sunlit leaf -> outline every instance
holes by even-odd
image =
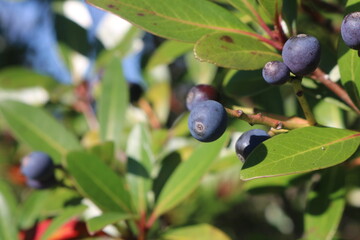
[[[233,32],[237,34],[243,34],[244,30],[251,31],[249,27],[242,22],[228,11],[221,7],[211,2],[203,0],[183,0],[179,1],[175,0],[170,0],[166,1],[160,0],[88,0],[88,2],[103,9],[111,12],[131,22],[147,31],[166,38],[188,42],[195,42],[203,35],[220,31],[227,32]]]
[[[248,157],[240,173],[241,179],[245,180],[262,177],[266,177],[290,174],[306,172],[329,167],[340,163],[348,159],[356,150],[360,143],[360,133],[348,130],[331,128],[317,127],[307,127],[293,130],[288,133],[276,136],[264,142],[254,149],[254,150]]]
[[[171,229],[164,233],[164,234],[161,239],[166,240],[195,240],[193,239],[200,240],[228,240],[232,239],[219,229],[210,225],[206,224],[201,224],[197,225],[189,226],[173,229]]]

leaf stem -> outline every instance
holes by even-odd
[[[303,110],[305,116],[308,121],[308,123],[312,126],[316,125],[316,121],[309,105],[304,95],[304,92],[301,83],[302,77],[293,77],[290,82],[292,85],[293,89],[301,107]]]
[[[334,93],[341,99],[359,115],[360,115],[360,111],[359,109],[354,103],[346,91],[340,86],[334,82],[330,80],[324,72],[319,68],[317,68],[312,74],[310,77],[315,80],[321,83]]]
[[[249,123],[250,125],[259,124],[265,125],[273,128],[279,130],[284,128],[287,129],[293,129],[305,127],[306,127],[311,125],[304,119],[296,117],[287,118],[285,117],[281,117],[282,119],[273,118],[268,115],[261,113],[251,114],[247,114],[243,111],[238,109],[233,109],[225,108],[226,112],[231,116],[245,121]]]

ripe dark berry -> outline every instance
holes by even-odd
[[[344,41],[347,46],[353,49],[360,50],[360,12],[354,12],[345,16],[345,17],[342,22],[341,29],[341,34]]]
[[[200,102],[208,100],[213,100],[217,101],[219,97],[218,91],[213,87],[214,86],[204,84],[200,84],[191,88],[187,94],[186,103],[187,108],[191,111],[194,107],[194,106]]]
[[[54,175],[51,175],[49,179],[43,180],[37,180],[29,178],[26,179],[26,183],[30,188],[39,189],[44,189],[49,188],[55,185],[56,184],[56,180]]]
[[[262,71],[262,75],[265,81],[270,84],[275,85],[279,85],[283,84],[289,79],[290,75],[290,71],[288,67],[282,62],[278,61],[272,61],[267,63],[266,63]]]
[[[266,131],[259,129],[253,129],[243,133],[238,139],[235,145],[235,149],[238,157],[244,163],[246,159],[251,152],[261,143],[270,138],[270,136]]]
[[[204,142],[209,142],[214,141],[222,135],[226,129],[227,125],[227,114],[223,106],[219,103],[215,101],[211,100],[207,100],[196,104],[192,110],[189,117],[188,121],[188,125],[191,135],[198,140]]]
[[[52,160],[50,156],[45,153],[41,152],[33,152],[23,158],[21,164],[21,171],[23,175],[30,179],[35,180],[39,180],[43,181],[48,179],[54,175],[54,165]]]
[[[309,35],[303,34],[299,34],[299,35],[289,38],[284,45],[282,52],[282,57],[284,62],[290,70],[293,73],[298,76],[303,76],[312,73],[316,69],[319,64],[320,60],[320,44],[318,40],[314,37]]]

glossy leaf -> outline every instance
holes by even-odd
[[[99,111],[100,131],[101,139],[104,141],[114,141],[117,147],[122,136],[121,133],[124,124],[125,118],[125,114],[127,107],[129,99],[128,92],[128,87],[125,79],[123,75],[122,69],[121,60],[115,57],[107,66],[105,70],[104,76],[102,82],[101,96],[99,100]]]
[[[147,64],[146,69],[150,69],[159,65],[164,64],[168,64],[172,63],[175,59],[188,52],[192,50],[193,46],[192,44],[174,41],[168,40],[161,44],[151,56]]]
[[[230,70],[226,75],[223,82],[223,87],[224,91],[227,95],[235,97],[250,96],[264,91],[270,88],[271,86],[270,84],[266,83],[262,76],[261,70],[249,71],[242,71]]]
[[[95,155],[84,152],[71,152],[67,158],[68,170],[73,177],[77,188],[81,191],[83,195],[89,198],[100,208],[106,211],[125,212],[130,213],[132,210],[130,195],[125,186],[124,180],[105,164]]]
[[[39,220],[42,211],[51,193],[51,191],[43,190],[41,191],[33,191],[30,195],[26,200],[21,208],[19,220],[19,225],[21,229],[28,229],[35,225],[36,221]]]
[[[309,195],[305,218],[305,225],[304,238],[310,240],[315,240],[320,239],[329,240],[333,239],[341,219],[345,206],[345,178],[346,174],[343,168],[335,167],[323,172],[321,178],[320,182],[316,183],[316,190],[313,190]]]
[[[147,197],[150,190],[152,181],[151,178],[151,173],[154,157],[151,150],[151,146],[150,142],[149,133],[143,124],[139,124],[134,127],[128,138],[127,144],[127,148],[126,152],[128,157],[127,170],[127,178],[130,190],[134,204],[139,213],[145,213],[147,209]]]
[[[170,177],[163,188],[160,194],[154,210],[154,215],[158,216],[174,207],[182,201],[198,186],[200,180],[210,167],[212,162],[215,160],[228,138],[228,134],[224,134],[221,138],[213,142],[209,143],[203,143],[198,146],[187,160],[179,165],[174,172]]]
[[[201,240],[228,240],[232,239],[219,229],[210,225],[206,224],[201,224],[197,225],[189,226],[173,229],[171,229],[164,233],[164,234],[161,239],[166,240],[194,240],[192,239]]]
[[[269,61],[281,60],[281,56],[276,52],[270,46],[266,45],[257,39],[256,38],[244,35],[239,35],[232,33],[221,32],[207,35],[201,38],[196,44],[194,49],[195,57],[201,61],[203,61],[211,63],[221,67],[230,68],[241,70],[254,70],[262,68]]]
[[[83,213],[86,209],[87,207],[84,205],[76,205],[78,206],[65,207],[67,208],[63,209],[62,213],[53,219],[52,220],[50,224],[46,229],[44,233],[41,236],[41,240],[45,240],[50,239],[51,235],[57,231],[62,226],[66,223],[73,218],[78,216]]]
[[[60,163],[69,151],[81,148],[80,144],[74,135],[67,131],[63,126],[50,116],[42,109],[14,101],[2,101],[0,104],[0,112],[10,128],[17,138],[30,146],[34,150],[43,151],[51,155],[56,163]]]
[[[248,157],[240,173],[241,179],[245,180],[262,177],[266,177],[290,174],[306,172],[329,167],[340,163],[348,159],[356,150],[360,143],[360,133],[348,130],[331,128],[315,127],[307,127],[293,130],[288,133],[276,136],[264,142],[254,149],[254,150]]]
[[[16,212],[16,202],[15,197],[8,185],[4,182],[0,180],[0,239],[5,240],[14,240],[18,239],[18,235],[16,227],[16,220],[15,216]]]
[[[44,87],[45,89],[49,89],[57,85],[55,80],[48,76],[42,75],[31,70],[27,68],[21,67],[8,67],[0,70],[0,88],[5,89],[18,89],[34,87]]]
[[[109,225],[116,223],[120,221],[129,219],[133,218],[133,215],[128,214],[124,213],[110,212],[106,212],[108,213],[103,213],[102,215],[92,218],[86,221],[87,227],[90,233],[91,232],[95,232],[100,230]]]
[[[349,48],[345,44],[340,34],[339,38],[338,51],[338,62],[341,78],[341,82],[347,92],[357,106],[360,107],[360,64],[358,55],[357,51]],[[358,0],[348,0],[346,4],[345,14],[353,12],[360,11],[360,6]]]
[[[251,31],[249,27],[243,23],[228,11],[221,7],[211,2],[203,0],[181,0],[183,1],[171,0],[166,1],[160,0],[88,0],[89,3],[120,16],[147,31],[165,38],[189,42],[195,42],[203,35],[220,31],[227,32],[233,32],[237,34],[243,34],[243,30]]]

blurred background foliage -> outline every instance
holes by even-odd
[[[287,116],[303,116],[291,89],[286,85],[277,88],[266,85],[261,77],[260,70],[236,71],[197,61],[194,57],[191,44],[167,40],[144,32],[118,17],[90,6],[81,1],[69,0],[28,0],[22,1],[0,0],[0,101],[15,100],[41,108],[47,114],[44,118],[53,118],[78,139],[82,147],[100,158],[120,174],[126,174],[126,159],[137,158],[138,150],[133,149],[137,143],[146,148],[145,157],[156,163],[151,168],[153,196],[149,199],[157,198],[166,181],[180,163],[185,162],[199,144],[189,136],[184,98],[190,87],[199,83],[215,85],[220,92],[222,103],[227,106],[236,105]],[[239,176],[241,165],[234,152],[234,141],[240,133],[253,128],[265,128],[261,126],[250,126],[245,122],[231,119],[228,130],[231,139],[209,167],[199,186],[184,200],[161,216],[159,226],[149,234],[155,239],[159,232],[172,228],[196,225],[205,232],[209,224],[221,230],[232,239],[298,239],[304,236],[304,213],[321,180],[319,172],[271,178],[258,179],[247,182],[240,181]],[[70,218],[76,216],[79,221],[86,221],[99,213],[94,206],[85,201],[79,193],[69,188],[69,180],[62,171],[57,171],[57,177],[65,181],[57,188],[39,191],[30,189],[25,185],[24,178],[19,171],[19,164],[22,157],[34,149],[30,139],[20,137],[11,130],[11,123],[0,117],[0,191],[4,201],[0,200],[0,219],[16,223],[10,228],[17,232],[32,229],[47,219],[58,219],[58,225],[54,224],[45,236],[50,236]],[[321,67],[337,81],[340,77],[337,66],[337,42],[345,4],[344,0],[315,1],[299,0],[284,1],[283,10],[289,32],[305,32],[319,38],[323,47]],[[342,128],[359,129],[359,120],[329,90],[309,79],[305,79],[304,84],[316,117],[321,124]],[[360,176],[358,167],[347,166],[347,189],[344,199],[346,206],[338,230],[333,239],[360,239]],[[12,114],[14,121],[32,121],[50,131],[48,136],[54,136],[56,129],[47,128],[47,119],[31,119],[32,109],[14,107]],[[225,1],[213,1],[226,8],[260,32],[259,26],[252,22],[248,12],[237,11]],[[200,231],[185,230],[193,237],[180,239],[206,239],[196,235]],[[169,231],[164,239],[176,239],[177,233]],[[109,108],[114,108],[115,119],[107,114]],[[259,13],[266,19],[266,8],[260,8]],[[116,235],[116,229],[109,228],[106,233]],[[323,201],[316,205],[320,215]],[[322,239],[313,236],[305,239]],[[111,79],[118,79],[114,85]]]

